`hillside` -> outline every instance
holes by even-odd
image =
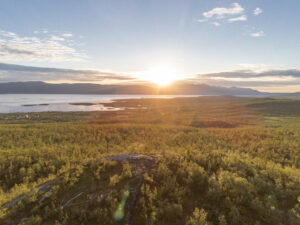
[[[266,95],[269,93],[263,93],[252,89],[231,87],[231,88],[212,86],[205,84],[192,84],[180,82],[177,82],[172,85],[160,88],[149,85],[109,85],[91,84],[81,83],[69,84],[65,83],[61,84],[53,84],[42,82],[11,82],[7,83],[0,83],[0,94],[138,94],[153,95],[157,94],[178,95],[253,95],[257,96],[262,95]]]
[[[224,97],[211,97],[162,99],[143,99],[121,100],[106,104],[126,108],[126,110],[111,112],[77,112],[29,113],[21,120],[17,119],[21,114],[0,114],[0,225],[20,224],[25,225],[80,225],[84,224],[93,225],[140,225],[144,224],[167,225],[195,225],[199,224],[214,225],[249,225],[258,224],[265,225],[278,224],[293,225],[300,224],[300,188],[299,184],[300,170],[300,117],[300,101],[265,98],[253,99],[222,96]]]
[[[300,92],[295,92],[297,93],[291,93],[278,95],[277,97],[280,98],[289,98],[296,99],[300,99]]]

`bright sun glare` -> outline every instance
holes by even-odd
[[[170,84],[175,81],[179,79],[178,75],[177,75],[175,70],[173,68],[166,66],[161,66],[159,67],[155,67],[146,71],[143,76],[143,79],[151,82],[155,83],[160,86],[164,86]]]

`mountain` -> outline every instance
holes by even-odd
[[[276,97],[280,98],[287,98],[296,99],[300,99],[300,92],[296,92],[294,93],[287,93],[281,94]]]
[[[58,84],[54,84],[42,82],[11,82],[7,83],[0,83],[0,94],[145,94],[150,95],[154,94],[177,95],[255,95],[259,96],[262,95],[266,95],[269,93],[263,93],[252,89],[246,88],[238,88],[234,87],[228,88],[224,87],[210,86],[206,84],[193,84],[182,82],[177,82],[171,85],[164,87],[159,88],[149,85],[106,85],[83,83],[78,83],[70,84],[66,83]]]
[[[252,89],[247,88],[243,88],[231,87],[230,88],[224,87],[212,86],[205,84],[194,84],[182,82],[177,82],[172,85],[161,89],[159,94],[173,94],[200,95],[264,95],[267,93],[263,93]]]
[[[85,83],[76,83],[72,84],[66,83],[58,84],[54,84],[42,82],[11,82],[7,83],[0,83],[0,94],[153,94],[153,88],[147,86],[137,85],[125,85],[127,86],[119,85],[104,85]]]

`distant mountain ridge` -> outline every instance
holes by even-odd
[[[148,85],[105,85],[86,83],[76,83],[72,84],[66,83],[56,84],[41,82],[37,82],[18,82],[0,83],[0,94],[123,94],[154,95],[158,94],[169,95],[255,95],[259,96],[266,95],[270,95],[270,93],[261,92],[248,88],[244,88],[230,87],[232,88],[212,86],[205,84],[192,84],[181,82],[177,82],[169,86],[159,88]]]
[[[289,98],[296,99],[300,99],[300,92],[295,92],[293,93],[287,93],[279,95],[278,97],[283,98]]]

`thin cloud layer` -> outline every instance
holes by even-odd
[[[252,70],[241,70],[225,72],[214,73],[206,74],[202,74],[196,76],[200,77],[198,76],[202,77],[204,76],[207,77],[214,77],[233,78],[250,78],[257,77],[276,76],[289,76],[297,78],[300,78],[300,70],[296,69],[282,69],[278,70],[269,70],[261,71],[257,72]]]
[[[242,70],[222,72],[217,73],[201,74],[196,75],[194,79],[190,79],[190,81],[197,82],[201,82],[215,85],[228,86],[233,86],[257,88],[275,86],[283,88],[291,85],[298,86],[300,91],[300,69],[270,69],[268,70],[259,71],[249,70]]]
[[[134,84],[143,81],[136,78],[133,74],[118,73],[88,69],[64,69],[58,68],[36,67],[26,66],[11,64],[0,63],[0,82],[31,81],[40,81],[60,83],[65,82],[74,83],[74,82],[97,83],[109,84],[127,82]],[[260,90],[269,90],[278,88],[281,89],[293,87],[293,91],[300,91],[300,69],[270,69],[258,70],[248,69],[246,70],[239,70],[205,74],[197,74],[186,80],[195,83],[205,83],[210,85],[225,86],[229,87],[233,86],[254,88]],[[262,66],[268,68],[267,64]]]
[[[50,32],[46,30],[40,31],[34,31],[35,36],[29,37],[21,37],[15,33],[2,30],[0,30],[0,60],[13,62],[14,61],[50,61],[54,62],[67,61],[83,61],[88,57],[82,53],[77,51],[74,47],[74,41],[66,38],[74,36],[69,33],[61,34],[50,34]]]
[[[233,22],[242,21],[246,21],[247,20],[247,16],[245,15],[243,15],[241,16],[228,19],[228,22]]]
[[[261,37],[265,36],[265,32],[261,30],[262,31],[258,31],[256,32],[250,33],[250,36],[255,37]]]
[[[20,65],[0,63],[0,82],[30,81],[36,81],[59,82],[85,82],[100,83],[106,81],[111,82],[132,81],[135,79],[130,76],[125,74],[109,72],[101,71],[97,70],[65,69],[56,68],[36,67],[24,66]]]

